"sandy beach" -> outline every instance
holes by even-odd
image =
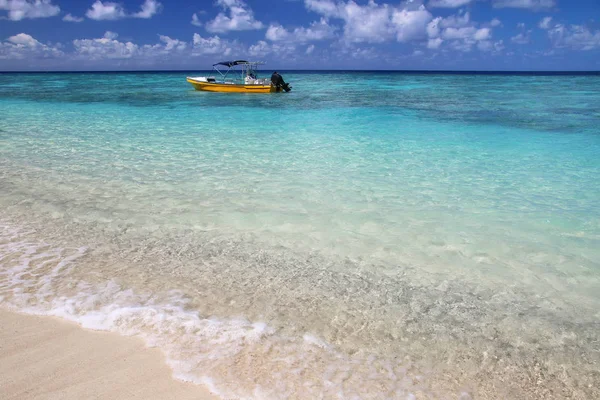
[[[3,400],[16,399],[20,400],[37,399],[146,399],[179,399],[216,399],[203,387],[174,380],[160,350],[146,347],[140,339],[133,337],[123,337],[110,333],[85,330],[74,324],[54,318],[25,315],[0,310],[0,391]]]

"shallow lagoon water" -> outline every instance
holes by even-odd
[[[236,95],[195,92],[185,81],[185,74],[0,74],[0,305],[28,312],[61,316],[89,327],[139,335],[165,352],[176,377],[207,385],[226,398],[599,398],[600,266],[600,76],[427,75],[386,73],[285,73],[295,90],[282,95]]]

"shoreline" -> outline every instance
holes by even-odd
[[[22,314],[0,308],[0,390],[5,400],[50,399],[60,398],[66,400],[73,400],[87,398],[119,400],[132,399],[158,400],[175,399],[215,400],[219,398],[204,387],[174,379],[159,348],[148,348],[140,338],[121,336],[115,333],[87,330],[74,323],[51,317]]]

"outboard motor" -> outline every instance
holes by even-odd
[[[282,76],[276,71],[272,74],[271,79],[271,81],[274,86],[279,90],[283,90],[287,92],[291,91],[291,86],[283,80]]]
[[[291,91],[292,87],[288,84],[290,83],[285,83],[281,85],[281,88],[286,92],[287,92]]]

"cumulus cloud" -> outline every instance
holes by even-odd
[[[146,63],[163,58],[167,55],[171,56],[188,54],[184,51],[188,48],[188,43],[163,35],[158,35],[159,42],[155,44],[150,44],[141,46],[130,41],[118,41],[119,36],[116,32],[106,31],[102,38],[86,39],[79,39],[72,41],[75,51],[72,57],[78,60],[90,61],[109,60],[135,60],[139,63]]]
[[[109,39],[113,40],[118,38],[118,34],[114,32],[110,31],[106,31],[103,37],[107,39]]]
[[[89,60],[110,59],[125,59],[134,57],[139,51],[139,46],[131,42],[121,42],[117,40],[118,35],[113,32],[107,31],[102,38],[90,39],[77,39],[72,42],[75,49],[75,54],[83,57]]]
[[[556,0],[493,0],[493,6],[496,8],[516,8],[527,9],[535,11],[552,8],[556,6]]]
[[[23,33],[22,33],[9,37],[5,42],[0,42],[0,59],[14,59],[19,60],[26,59],[49,58],[54,58],[63,56],[64,54],[60,49],[58,45],[56,46],[47,45],[40,42],[30,35]]]
[[[440,48],[444,43],[448,43],[450,47],[456,50],[467,52],[471,51],[475,47],[482,51],[498,51],[502,47],[500,42],[492,42],[492,28],[500,23],[492,23],[478,24],[472,21],[470,17],[470,12],[455,14],[445,18],[441,17],[437,17],[429,22],[426,28],[428,37],[427,48],[435,50]]]
[[[85,21],[84,20],[84,18],[73,16],[73,15],[69,13],[65,15],[62,20],[68,22],[73,22],[77,23]]]
[[[177,39],[173,39],[167,36],[161,35],[159,35],[159,39],[165,44],[165,49],[166,51],[175,50],[181,51],[186,49],[187,47],[187,43],[183,41]]]
[[[512,37],[511,36],[511,41],[514,43],[522,45],[527,44],[531,41],[530,40],[531,30],[530,30],[526,32],[522,32]]]
[[[430,7],[435,8],[456,8],[464,6],[469,4],[475,0],[430,0],[428,4]]]
[[[60,7],[56,5],[53,5],[51,0],[0,0],[0,11],[7,11],[7,19],[14,21],[19,21],[23,19],[29,19],[50,17],[58,15],[60,12]]]
[[[344,20],[344,37],[347,41],[354,42],[368,41],[377,42],[385,41],[391,37],[391,32],[389,28],[390,20],[390,11],[387,5],[379,6],[371,0],[366,6],[360,6],[352,1],[336,3],[328,0],[305,0],[305,6],[308,10],[313,11],[327,18],[335,18]]]
[[[465,14],[452,15],[445,18],[440,18],[440,26],[443,28],[456,28],[463,27],[467,26],[471,24],[470,17],[470,12],[463,13]]]
[[[265,41],[261,40],[262,41],[259,41],[255,44],[250,46],[249,49],[249,54],[253,56],[263,55],[268,54],[271,52],[271,45]]]
[[[261,40],[254,45],[250,46],[248,50],[249,54],[254,57],[262,56],[273,53],[279,55],[286,55],[286,57],[293,57],[296,53],[296,45],[293,43],[278,42],[270,43]]]
[[[546,17],[542,19],[539,24],[539,28],[546,30],[550,29],[552,21],[552,17]]]
[[[425,38],[427,25],[433,17],[423,5],[410,2],[405,3],[398,8],[387,4],[379,4],[372,0],[365,5],[360,5],[351,0],[334,2],[330,0],[305,0],[305,5],[308,10],[318,13],[327,18],[334,18],[343,20],[343,37],[346,42],[355,43],[365,42],[372,43],[383,42],[395,38],[399,41],[404,42],[419,38]]]
[[[142,58],[149,59],[165,56],[167,55],[171,57],[178,54],[180,55],[184,54],[184,51],[189,47],[187,42],[176,39],[174,39],[168,36],[163,35],[159,35],[159,43],[152,45],[145,45],[139,48],[138,53]]]
[[[255,19],[253,12],[243,0],[217,0],[217,4],[221,6],[226,11],[228,15],[224,12],[219,13],[213,20],[206,23],[206,30],[215,33],[223,33],[231,31],[254,30],[263,28],[263,23]]]
[[[162,10],[162,4],[155,0],[145,0],[145,2],[143,3],[139,12],[133,14],[132,17],[137,18],[148,19],[150,18]]]
[[[305,54],[309,55],[312,54],[315,48],[315,46],[311,44],[311,45],[308,46],[305,52]]]
[[[443,41],[444,40],[438,37],[437,38],[431,39],[429,39],[427,44],[427,48],[432,49],[438,49],[442,45]]]
[[[441,17],[437,17],[428,23],[426,30],[428,37],[433,38],[438,37],[441,31],[441,28],[440,23],[442,22],[443,18]]]
[[[310,24],[309,28],[299,27],[291,31],[289,31],[282,26],[277,24],[270,25],[266,32],[265,39],[276,42],[287,42],[302,43],[333,38],[335,34],[335,28],[329,25],[326,19],[322,18],[320,21],[316,21]]]
[[[126,14],[122,6],[116,3],[110,2],[105,3],[99,0],[98,0],[91,6],[93,7],[86,12],[87,17],[94,20],[115,20],[125,18]]]
[[[502,23],[499,19],[495,18],[490,21],[490,26],[494,27],[498,27],[502,25]]]
[[[191,54],[194,56],[211,55],[217,54],[227,56],[231,54],[238,54],[244,51],[243,47],[238,42],[221,38],[217,35],[205,38],[196,33],[193,35],[192,50]]]
[[[499,53],[503,50],[505,46],[504,45],[503,40],[500,40],[495,42],[488,40],[485,40],[477,42],[477,47],[480,51],[485,52]]]
[[[418,38],[425,37],[427,25],[432,20],[432,14],[422,6],[415,10],[405,9],[400,10],[396,9],[392,15],[392,21],[395,26],[396,33],[396,37],[399,42],[406,42]]]
[[[162,4],[155,0],[146,0],[141,6],[140,11],[132,14],[127,14],[121,4],[112,2],[104,2],[100,0],[96,0],[91,7],[86,13],[87,17],[94,20],[116,20],[131,17],[136,18],[149,19],[162,10]]]
[[[465,27],[457,28],[451,27],[444,30],[442,34],[442,38],[446,40],[463,40],[467,39],[480,40],[487,40],[490,36],[490,32],[489,28],[484,28],[478,29],[474,27]]]
[[[574,25],[566,26],[562,24],[557,24],[548,30],[548,35],[555,48],[568,48],[574,50],[580,50],[587,51],[600,48],[600,31],[591,31],[588,27],[580,25]]]
[[[475,47],[496,52],[500,45],[496,46],[496,42],[491,41],[493,28],[502,25],[499,20],[495,19],[488,23],[480,24],[472,22],[470,12],[462,12],[446,17],[435,17],[418,1],[406,1],[397,6],[393,6],[385,3],[379,4],[372,0],[366,4],[360,5],[351,0],[305,0],[305,5],[308,10],[321,14],[324,18],[333,19],[339,19],[343,21],[343,40],[347,43],[377,43],[393,40],[400,42],[420,42],[430,49],[438,49],[447,43],[453,48],[463,51],[469,51]],[[289,32],[277,27],[268,31],[268,39],[291,36]],[[444,4],[449,5],[459,3],[444,0]]]
[[[191,24],[195,26],[202,26],[202,24],[198,17],[196,13],[195,12],[192,16],[192,19]]]

